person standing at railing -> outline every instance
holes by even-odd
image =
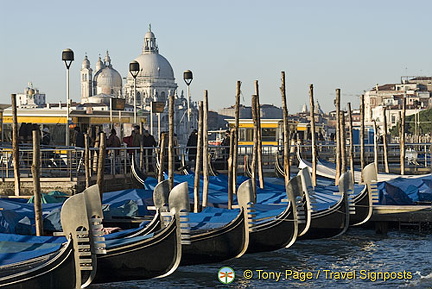
[[[107,140],[107,147],[114,148],[122,147],[121,146],[121,142],[119,138],[116,133],[116,131],[113,127],[113,129],[111,129],[110,135]],[[120,150],[118,149],[113,149],[111,150],[110,151],[111,161],[115,162],[114,163],[115,169],[117,173],[118,170],[120,161],[119,157],[120,153]]]
[[[140,161],[140,149],[142,141],[142,137],[140,133],[140,126],[136,125],[135,125],[133,130],[132,139],[132,146],[137,148],[135,149],[134,150],[135,162],[139,167]]]
[[[147,171],[153,171],[153,164],[152,166],[153,160],[152,156],[153,154],[153,147],[157,147],[157,143],[153,135],[149,134],[148,130],[144,130],[143,134],[142,143],[142,144],[144,148],[144,158],[145,166]]]
[[[110,135],[107,141],[107,147],[120,147],[121,145],[120,139],[119,138],[116,133],[116,131],[115,129],[111,129]],[[112,150],[112,153],[116,155],[116,156],[119,155],[120,150]]]
[[[43,133],[41,141],[41,145],[49,145],[51,141],[51,138],[49,129],[46,126],[44,129],[43,127],[42,133]]]
[[[188,159],[190,162],[194,162],[196,158],[197,150],[198,131],[195,128],[190,135],[188,139],[187,145]]]

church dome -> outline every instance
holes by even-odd
[[[170,64],[166,58],[161,55],[157,53],[150,53],[146,54],[142,54],[135,59],[139,63],[140,67],[140,71],[137,77],[152,77],[166,79],[174,79],[174,73],[172,68]]]
[[[120,74],[114,68],[110,67],[105,67],[98,71],[95,76],[94,79],[97,84],[97,87],[100,88],[102,93],[110,94],[113,92],[111,92],[113,88],[117,88],[122,86],[122,79]]]
[[[101,68],[97,72],[94,77],[94,81],[96,85],[96,93],[98,94],[102,93],[107,94],[117,95],[121,90],[122,86],[122,80],[121,76],[118,71],[115,70],[112,66],[110,57],[108,51],[106,52],[105,62]]]
[[[138,56],[135,60],[139,63],[140,67],[140,72],[137,77],[155,78],[164,79],[174,79],[174,73],[172,68],[170,64],[166,58],[159,54],[159,51],[155,35],[151,30],[151,26],[149,26],[149,31],[145,33],[142,54]]]

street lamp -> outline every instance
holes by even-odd
[[[67,71],[67,77],[66,90],[67,94],[66,111],[66,138],[65,142],[66,146],[70,146],[70,142],[69,121],[69,107],[70,103],[69,88],[69,69],[71,65],[74,60],[74,54],[72,50],[68,48],[62,51],[62,60],[64,61]]]
[[[193,79],[193,76],[192,71],[188,70],[185,70],[183,74],[183,78],[187,86],[187,104],[188,112],[187,110],[188,121],[188,125],[187,129],[190,129],[190,87],[189,87]]]
[[[136,78],[140,70],[140,66],[138,62],[136,61],[132,61],[129,65],[129,71],[132,76],[134,79],[134,124],[138,123],[137,122],[137,118],[136,103]]]

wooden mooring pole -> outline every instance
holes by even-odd
[[[364,144],[365,134],[364,136],[365,128],[365,110],[364,95],[362,94],[360,98],[360,133],[359,137],[360,147],[360,171],[361,169],[362,171],[365,166],[365,148]],[[363,175],[361,181],[362,183],[363,181]]]
[[[16,94],[11,94],[12,112],[13,121],[12,124],[12,152],[14,171],[14,184],[15,196],[20,196],[20,178],[19,157],[18,130],[17,111],[16,98]]]
[[[353,124],[352,113],[351,104],[349,101],[347,105],[348,113],[348,120],[349,140],[349,163],[351,179],[355,182],[354,173],[354,153],[353,134]]]
[[[239,129],[240,109],[240,103],[241,85],[241,81],[237,81],[236,88],[236,94],[235,115],[235,125],[234,127],[235,131],[235,135],[231,135],[231,139],[232,137],[234,141],[233,150],[233,158],[232,162],[233,170],[232,172],[233,176],[232,185],[233,189],[233,193],[236,194],[238,167],[237,169],[238,161],[238,155],[239,151],[238,142],[239,137],[238,134]],[[232,203],[233,199],[228,201]]]
[[[198,213],[200,210],[199,211],[200,200],[199,196],[200,184],[200,176],[202,164],[203,152],[202,154],[203,130],[203,101],[199,101],[199,109],[198,128],[197,151],[195,167],[194,188],[194,213]]]
[[[258,131],[257,115],[256,108],[257,108],[256,101],[257,103],[256,95],[252,95],[251,108],[252,106],[252,118],[254,127],[253,132],[253,147],[252,152],[251,173],[252,189],[253,195],[255,200],[256,198],[256,180],[257,158],[258,136],[257,130]]]
[[[98,185],[101,198],[102,201],[102,195],[104,190],[103,185],[104,179],[105,157],[106,159],[106,139],[105,134],[104,132],[100,132],[99,137],[99,152],[98,157],[97,178],[97,185]]]
[[[33,190],[34,200],[35,223],[36,227],[36,236],[40,236],[44,235],[43,222],[42,214],[41,197],[40,174],[40,166],[41,157],[40,148],[40,130],[32,130],[33,144],[33,162],[31,168],[33,182],[34,192]]]
[[[387,118],[386,109],[384,106],[383,111],[384,116],[383,121],[383,129],[384,127],[383,134],[383,144],[384,162],[384,167],[385,173],[389,173],[390,172],[389,168],[388,153],[388,141],[387,122]]]
[[[208,141],[208,111],[209,107],[208,102],[208,91],[206,90],[204,91],[203,108],[203,194],[202,207],[207,207],[208,203],[209,180],[209,164]]]
[[[257,166],[259,181],[259,185],[261,189],[264,188],[263,164],[262,140],[261,120],[260,109],[259,90],[258,81],[259,80],[255,80],[254,84],[255,88],[256,99],[255,103],[256,107],[257,129],[257,136],[258,140],[257,147]]]
[[[174,158],[174,105],[174,94],[169,95],[168,112],[168,119],[169,117],[168,124],[169,127],[168,132],[168,178],[169,188],[171,191],[174,185],[174,165],[175,167]]]
[[[379,152],[378,142],[379,142],[378,128],[376,122],[376,120],[373,120],[374,138],[374,159],[375,169],[378,174],[379,170],[379,163],[378,165],[379,160],[378,156]]]
[[[340,154],[341,158],[340,175],[341,175],[347,171],[347,162],[346,143],[346,138],[345,119],[345,113],[344,111],[340,111]]]
[[[336,158],[335,163],[336,161],[336,169],[335,184],[337,185],[339,178],[341,174],[341,144],[340,139],[341,141],[340,130],[340,89],[336,89],[336,97],[335,101],[336,113],[336,134],[335,138],[336,146],[336,152],[335,154]]]
[[[84,134],[84,160],[85,178],[85,185],[87,189],[90,185],[91,175],[90,176],[91,170],[90,156],[89,143],[89,136],[86,132],[86,134]]]
[[[316,147],[315,126],[315,108],[313,90],[313,84],[310,84],[309,88],[310,108],[310,123],[311,141],[312,163],[312,185],[315,187],[317,184],[317,176],[316,172],[317,168],[317,154]]]
[[[400,174],[403,175],[405,174],[405,128],[406,108],[406,98],[404,94],[402,110],[402,114],[400,116],[400,131],[399,135],[400,141],[400,168],[401,166]]]
[[[285,186],[287,185],[290,179],[290,133],[288,119],[287,99],[286,97],[285,74],[284,70],[281,73],[281,88],[280,86],[282,100],[283,118],[283,148],[284,146],[283,159],[284,171],[285,177],[284,175],[285,181]]]
[[[159,165],[160,163],[158,174],[158,182],[160,182],[164,180],[163,171],[164,173],[165,152],[166,154],[165,150],[167,143],[167,134],[165,133],[161,133],[160,136],[160,141],[159,160]]]

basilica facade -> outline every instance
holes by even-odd
[[[140,70],[135,80],[130,73],[123,79],[118,71],[114,69],[108,50],[104,59],[99,58],[93,71],[90,62],[87,56],[83,60],[80,73],[81,91],[81,104],[104,104],[109,107],[111,99],[118,98],[124,99],[129,110],[135,109],[138,115],[145,117],[144,127],[157,137],[160,132],[168,130],[168,98],[171,94],[175,96],[175,130],[180,144],[185,144],[190,131],[197,126],[197,107],[196,102],[190,102],[190,110],[191,120],[188,124],[187,114],[188,110],[187,100],[183,93],[178,94],[177,90],[178,86],[176,82],[173,69],[168,60],[159,53],[159,49],[155,35],[151,30],[151,25],[145,35],[141,53],[134,60],[139,63]],[[164,107],[163,112],[155,113],[154,108],[156,103],[160,107]]]

